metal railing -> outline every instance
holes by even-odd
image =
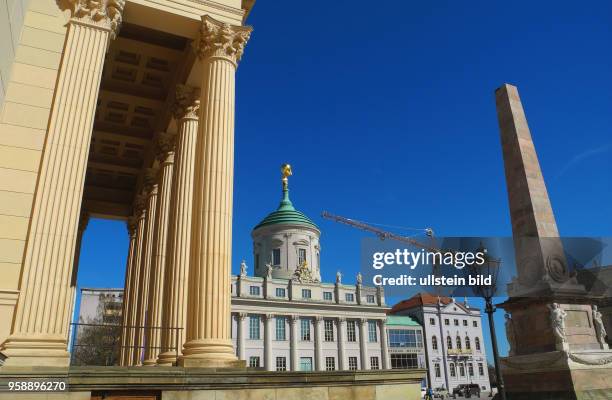
[[[113,366],[120,365],[123,349],[132,349],[139,353],[138,358],[141,362],[146,349],[169,351],[173,351],[178,359],[180,349],[179,344],[179,333],[183,328],[170,327],[129,325],[101,323],[71,323],[72,331],[71,356],[71,365],[84,366]],[[144,343],[130,346],[122,345],[122,333],[134,337],[146,337],[147,330],[168,330],[175,331],[174,339],[174,345],[169,347],[149,346]]]

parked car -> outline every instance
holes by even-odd
[[[461,384],[454,388],[452,393],[454,398],[461,396],[466,398],[470,398],[473,396],[480,397],[480,392],[481,390],[479,384]]]

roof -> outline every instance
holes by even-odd
[[[386,321],[386,325],[389,326],[420,326],[420,324],[408,316],[404,316],[388,315]]]
[[[295,209],[289,197],[289,190],[286,188],[283,189],[283,197],[277,209],[264,218],[260,223],[255,226],[253,230],[256,230],[262,227],[278,224],[302,225],[319,230],[316,224],[311,219],[301,212]]]
[[[394,314],[400,311],[410,309],[431,305],[437,305],[439,300],[443,305],[449,304],[453,301],[450,297],[432,295],[431,293],[421,292],[408,299],[395,304],[389,312],[389,314]]]

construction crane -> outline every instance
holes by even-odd
[[[324,210],[321,215],[323,218],[327,219],[350,226],[373,233],[378,236],[382,240],[389,239],[401,241],[431,252],[438,252],[441,250],[436,247],[433,229],[427,228],[423,230],[427,236],[431,238],[432,245],[428,245],[421,242],[410,237],[403,236],[392,233],[373,226],[363,222],[332,214]]]

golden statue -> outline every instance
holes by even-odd
[[[283,190],[287,190],[288,188],[288,176],[292,176],[292,172],[290,164],[283,164],[281,167]]]

